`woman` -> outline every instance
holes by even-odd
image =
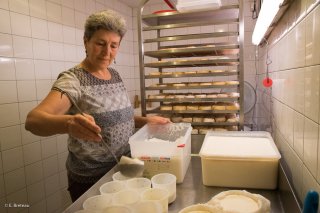
[[[167,118],[157,116],[147,117],[139,117],[135,116],[124,85],[117,71],[109,66],[115,59],[122,39],[126,32],[124,19],[113,11],[107,10],[90,15],[86,21],[84,36],[84,44],[86,51],[86,58],[78,65],[60,74],[46,98],[28,114],[25,125],[26,129],[37,135],[46,136],[69,133],[68,146],[69,154],[66,164],[68,175],[70,194],[73,202],[79,197],[116,164],[113,158],[101,141],[101,137],[106,141],[118,158],[129,153],[128,139],[133,133],[135,127],[140,127],[148,122],[164,124],[170,122]],[[80,114],[72,101],[81,108],[84,114]]]

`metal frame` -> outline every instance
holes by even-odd
[[[138,26],[138,33],[139,53],[139,58],[140,76],[140,80],[141,100],[141,112],[143,116],[146,116],[146,103],[145,96],[146,98],[145,85],[145,79],[144,60],[144,50],[143,46],[142,23],[142,13],[144,9],[144,5],[150,0],[140,0],[137,17],[138,17],[138,22],[137,20]]]
[[[239,130],[243,130],[244,126],[243,94],[244,90],[244,65],[243,54],[244,32],[243,1],[239,0],[239,5],[234,5],[224,6],[217,10],[197,12],[199,11],[187,12],[167,12],[159,14],[142,15],[145,6],[150,0],[141,0],[138,10],[138,31],[140,76],[142,115],[145,116],[149,113],[160,113],[165,114],[171,112],[162,112],[159,110],[147,110],[147,102],[151,101],[146,96],[146,90],[158,90],[160,94],[167,89],[177,89],[176,87],[156,88],[146,87],[145,82],[146,79],[157,78],[161,84],[164,78],[181,77],[188,75],[148,76],[145,75],[145,67],[159,68],[158,69],[161,74],[163,68],[177,67],[212,66],[237,66],[237,71],[238,79],[240,83],[237,87],[240,97],[236,99],[240,106],[240,110],[236,111],[239,116],[239,120],[238,124]],[[184,40],[196,38],[206,38],[224,36],[233,36],[238,35],[238,42],[239,52],[235,53],[239,55],[236,59],[232,57],[218,58],[220,57],[203,59],[198,61],[196,60],[168,61],[164,60],[160,62],[145,63],[143,58],[147,55],[156,58],[160,61],[165,58],[176,58],[177,55],[172,53],[177,52],[177,48],[174,50],[163,50],[168,47],[161,47],[159,42],[170,41]],[[197,26],[224,24],[230,24],[233,23],[237,23],[239,28],[237,32],[221,32],[197,34],[180,35],[160,37],[160,30],[164,29]],[[221,15],[227,9],[233,10],[226,13],[231,16],[227,18],[223,17],[210,21],[203,19],[206,13],[211,15],[217,12]],[[147,39],[143,39],[143,31],[156,30],[157,32],[157,38]],[[145,52],[144,47],[144,43],[150,43],[155,42],[158,46],[158,51],[151,51]],[[159,100],[154,99],[153,102],[159,102],[160,104],[167,99]],[[182,48],[179,54],[187,54],[186,50]],[[197,50],[199,53],[207,51],[198,47]],[[216,48],[206,48],[206,49],[215,51],[220,48],[214,47]],[[189,77],[200,77],[206,75],[195,75],[193,74]],[[214,52],[211,56],[217,56],[221,53]],[[189,22],[185,22],[185,18],[190,15]],[[142,26],[143,21],[147,23],[146,27]],[[233,14],[238,14],[236,19]],[[171,20],[172,23],[174,19],[174,24],[169,24]],[[216,111],[208,111],[208,113],[212,112],[217,113]],[[180,17],[186,17],[182,19],[177,19]],[[208,76],[218,76],[213,74]],[[166,56],[163,54],[170,53]],[[179,102],[179,100],[175,101],[172,102]],[[222,47],[221,50],[223,54]]]
[[[239,0],[239,43],[240,47],[239,51],[239,58],[240,62],[238,66],[239,74],[240,88],[239,87],[240,97],[239,101],[240,109],[239,119],[240,123],[240,129],[243,130],[244,130],[244,108],[243,110],[244,104],[244,60],[243,56],[244,52],[243,50],[244,42],[244,20],[243,7],[244,2],[241,0]]]

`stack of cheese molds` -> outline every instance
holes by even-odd
[[[274,189],[277,187],[278,169],[280,154],[270,134],[271,133],[260,131],[226,132],[217,132],[210,131],[206,135],[201,148],[200,153],[202,168],[202,176],[203,184],[209,186],[218,186],[227,187],[246,188],[269,189]]]
[[[145,168],[143,176],[150,177],[160,173],[169,173],[174,174],[177,178],[177,183],[182,183],[190,162],[191,156],[191,134],[192,128],[190,123],[171,123],[163,125],[148,124],[137,131],[134,135],[130,137],[129,141],[132,157],[137,158],[144,161]]]

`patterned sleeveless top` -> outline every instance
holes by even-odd
[[[134,132],[134,112],[125,87],[123,82],[120,76],[116,70],[112,68],[108,68],[111,74],[111,80],[103,80],[97,78],[82,68],[78,67],[74,67],[61,73],[53,85],[52,90],[63,91],[68,92],[82,111],[94,117],[96,124],[100,126],[103,138],[119,159],[123,155],[129,154],[129,138]],[[104,174],[110,170],[115,163],[111,154],[102,143],[80,140],[69,136],[68,143],[69,154],[66,164],[69,178],[81,183],[93,183],[100,179]],[[78,113],[76,109],[72,106],[67,114],[74,114]]]

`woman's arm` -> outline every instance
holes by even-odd
[[[153,124],[164,124],[169,123],[171,122],[169,118],[167,118],[159,116],[152,116],[144,117],[140,116],[136,116],[134,117],[135,121],[135,126],[136,128],[140,128],[146,124],[148,123]]]
[[[25,125],[26,130],[31,132],[36,135],[43,136],[49,136],[57,134],[63,134],[67,133],[75,137],[80,139],[96,141],[100,141],[100,136],[98,135],[101,131],[100,127],[96,125],[93,118],[89,115],[84,116],[79,114],[73,115],[65,115],[71,106],[71,102],[69,100],[65,95],[61,95],[61,92],[55,91],[51,91],[47,96],[41,103],[28,113]]]

